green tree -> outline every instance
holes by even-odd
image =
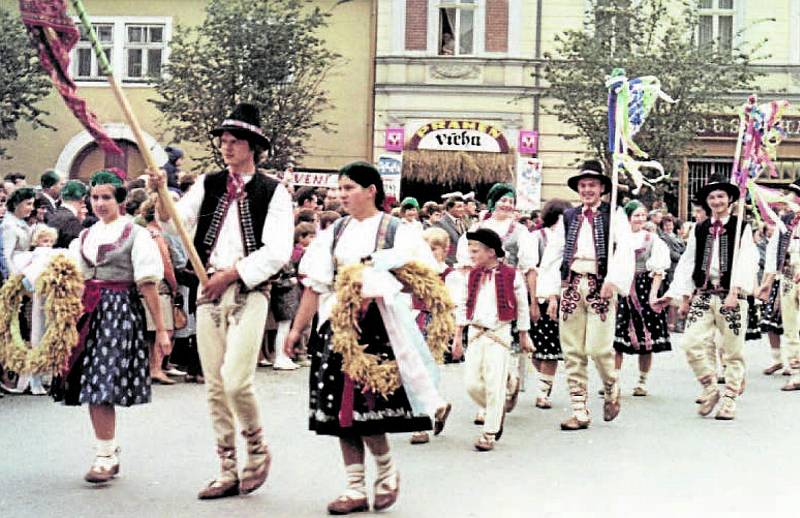
[[[747,95],[757,87],[756,81],[761,75],[752,64],[765,56],[758,55],[765,41],[744,44],[744,29],[733,35],[732,39],[698,43],[697,30],[701,14],[696,1],[654,0],[639,3],[628,0],[590,0],[582,30],[568,30],[556,36],[556,51],[545,55],[545,76],[549,84],[548,95],[558,100],[552,111],[559,120],[576,128],[577,134],[561,135],[566,138],[581,138],[585,140],[592,155],[602,157],[610,165],[607,141],[607,92],[604,79],[616,67],[624,68],[628,78],[653,74],[661,80],[663,90],[679,102],[672,104],[659,101],[635,140],[652,158],[660,161],[668,172],[681,169],[683,158],[697,153],[695,146],[696,131],[711,114],[729,113],[745,102]],[[671,190],[675,186],[670,182],[659,185],[658,191]]]
[[[41,67],[35,50],[31,44],[19,16],[10,12],[4,8],[0,8],[0,159],[11,159],[1,141],[12,140],[18,137],[17,124],[21,120],[31,124],[34,129],[40,127],[56,129],[42,119],[49,113],[37,107],[37,103],[49,94],[52,85]]]
[[[330,105],[323,81],[340,60],[339,55],[327,49],[319,33],[327,24],[330,13],[313,6],[309,0],[211,0],[206,9],[206,20],[197,27],[177,27],[171,43],[171,57],[155,87],[161,98],[153,101],[161,112],[164,125],[172,132],[176,141],[189,141],[204,144],[207,151],[202,157],[194,157],[202,170],[222,165],[221,158],[209,133],[238,102],[251,102],[260,108],[263,128],[272,143],[272,149],[263,166],[282,169],[293,159],[304,155],[306,141],[312,129],[332,131],[331,124],[319,118],[320,113]]]

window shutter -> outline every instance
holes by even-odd
[[[428,12],[428,0],[406,0],[405,48],[408,50],[423,51],[427,49],[427,34]]]
[[[508,21],[509,11],[508,0],[486,0],[485,21],[485,48],[486,52],[508,52]]]

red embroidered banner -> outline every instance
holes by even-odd
[[[88,109],[86,102],[77,95],[77,87],[69,72],[70,60],[70,52],[80,38],[80,33],[67,13],[66,0],[19,0],[22,21],[25,25],[32,43],[38,50],[40,62],[68,107],[106,153],[121,154],[121,150],[105,131],[96,115]]]

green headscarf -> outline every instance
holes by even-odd
[[[418,201],[413,197],[405,197],[400,204],[401,209],[405,209],[409,207],[412,207],[418,210],[419,210],[420,207]]]
[[[66,183],[61,192],[62,200],[67,201],[72,200],[74,201],[83,199],[87,193],[87,188],[84,183],[78,180],[71,180]]]
[[[116,174],[110,171],[106,170],[100,170],[93,174],[91,178],[90,183],[91,187],[108,184],[113,186],[116,188],[125,186],[121,178]]]
[[[645,207],[644,204],[637,200],[632,200],[624,206],[624,210],[629,220],[634,212],[640,208]]]
[[[487,196],[487,207],[490,212],[494,210],[497,201],[506,196],[510,196],[516,200],[515,190],[514,187],[507,183],[496,183],[490,190]]]

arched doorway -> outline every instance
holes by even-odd
[[[134,178],[140,175],[144,170],[145,166],[143,158],[139,150],[132,132],[126,124],[118,123],[107,123],[103,125],[107,133],[123,149],[123,154],[118,156],[106,155],[96,144],[88,131],[83,131],[74,136],[66,145],[59,156],[55,168],[60,171],[68,172],[70,178],[88,179],[92,172],[105,167],[118,167],[128,173],[129,178]],[[157,164],[164,164],[167,160],[167,155],[160,144],[150,134],[144,133],[144,139]]]

